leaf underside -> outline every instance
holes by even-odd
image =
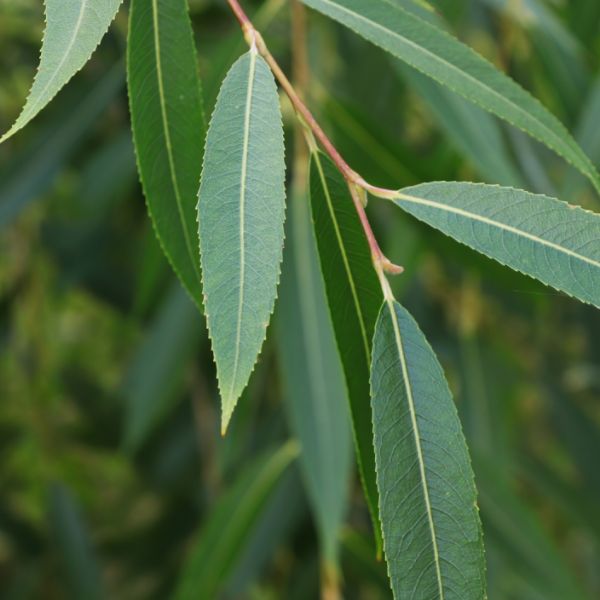
[[[374,336],[371,382],[378,484],[380,497],[380,512],[388,570],[395,598],[428,598],[440,600],[480,600],[485,597],[485,572],[482,534],[476,502],[476,492],[466,445],[456,410],[441,368],[432,350],[412,317],[396,301],[386,301],[382,307]]]
[[[153,224],[164,251],[182,282],[199,307],[201,303],[201,285],[196,206],[202,160],[205,125],[192,29],[187,10],[187,0],[133,0],[131,6],[128,51],[128,83],[133,132],[140,175]]]
[[[267,63],[252,49],[240,58],[230,70],[220,91],[207,136],[198,208],[204,303],[222,400],[222,424],[225,431],[237,401],[247,383],[262,346],[275,301],[283,248],[285,205],[285,172],[283,130],[276,86]]]
[[[592,305],[600,308],[600,215],[549,197],[510,188],[480,184],[449,182],[423,184],[403,189],[395,201],[402,209],[457,240],[499,262]]]
[[[379,308],[383,298],[378,280],[373,268],[369,248],[351,197],[345,181],[329,158],[319,152],[311,158],[310,175],[311,205],[318,248],[332,322],[347,384],[358,466],[367,501],[372,517],[377,546],[381,549],[381,535],[378,514],[378,502],[375,475],[375,460],[372,437],[372,416],[369,398],[369,374],[371,359],[371,345]]]
[[[14,124],[0,139],[0,143],[11,137],[33,119],[54,97],[67,82],[85,65],[100,42],[114,18],[122,0],[78,0],[67,2],[63,0],[45,0],[46,26],[40,57],[40,63],[25,105]]]
[[[373,43],[474,103],[521,129],[548,146],[585,174],[600,192],[600,178],[594,166],[563,125],[539,102],[520,86],[471,49],[440,29],[388,0],[302,0],[305,4],[338,21]]]

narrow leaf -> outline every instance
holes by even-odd
[[[440,182],[425,184],[403,189],[395,201],[404,210],[459,241],[499,262],[592,305],[600,308],[600,215],[582,209],[552,198],[509,188],[481,184]]]
[[[380,286],[372,264],[369,247],[363,232],[346,183],[330,160],[321,153],[315,153],[312,158],[310,172],[311,203],[317,242],[330,311],[347,385],[358,466],[368,506],[371,512],[378,549],[381,550],[381,537],[377,506],[378,502],[375,474],[375,459],[372,435],[372,416],[369,398],[369,372],[371,360],[371,343],[379,309],[383,298]]]
[[[285,173],[283,131],[277,91],[274,79],[266,63],[253,49],[238,60],[228,74],[219,94],[207,137],[198,208],[202,268],[205,305],[222,400],[222,427],[225,431],[236,403],[247,383],[261,348],[274,305],[282,255],[285,193],[284,180]]]
[[[200,306],[201,294],[196,205],[202,160],[205,126],[192,30],[187,10],[187,0],[133,0],[131,5],[128,50],[128,83],[133,131],[139,170],[149,210],[155,230],[165,253],[182,282],[196,303]]]
[[[25,105],[15,123],[0,139],[0,143],[12,136],[30,121],[49,103],[58,92],[87,62],[105,34],[119,7],[122,0],[72,0],[68,2],[61,0],[45,0],[46,18],[46,27],[41,51],[39,67]]]
[[[466,98],[528,133],[545,144],[570,162],[591,180],[596,189],[600,191],[600,177],[591,162],[562,124],[535,99],[521,87],[472,50],[442,30],[397,5],[392,4],[387,0],[302,0],[309,6],[340,22],[378,46]]]
[[[237,559],[244,550],[244,546],[254,525],[281,475],[298,454],[298,445],[294,442],[289,442],[268,457],[262,457],[245,470],[229,491],[220,499],[213,512],[208,516],[202,532],[185,565],[174,597],[178,600],[187,600],[191,598],[198,600],[211,600],[216,597]]]
[[[348,503],[351,456],[350,447],[351,441],[346,404],[346,387],[326,302],[325,293],[312,227],[308,198],[301,194],[292,197],[289,213],[281,288],[281,296],[278,306],[278,337],[286,404],[289,412],[292,429],[303,448],[299,459],[308,498],[310,502],[321,544],[322,560],[337,569],[340,529],[345,516]]]
[[[441,368],[432,350],[412,317],[395,301],[387,300],[382,307],[375,331],[371,380],[378,485],[380,496],[380,511],[388,569],[395,598],[422,598],[480,600],[485,597],[485,572],[482,535],[476,503],[476,492],[466,445],[456,410]]]

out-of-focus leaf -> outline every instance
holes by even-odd
[[[48,187],[63,166],[65,161],[77,147],[92,125],[118,93],[123,83],[122,65],[118,63],[102,76],[83,98],[78,100],[76,106],[69,106],[63,118],[36,137],[30,147],[26,148],[24,154],[16,159],[0,185],[0,228],[7,227],[29,203],[38,198]]]
[[[254,48],[235,63],[223,83],[212,118],[207,137],[198,208],[204,302],[222,400],[222,431],[226,430],[236,404],[250,377],[263,343],[275,300],[283,248],[285,199],[284,177],[285,173],[283,131],[277,91],[273,77],[267,65]]]
[[[178,600],[211,600],[217,597],[219,590],[223,587],[232,568],[243,549],[252,527],[281,475],[298,454],[298,444],[291,440],[277,451],[259,459],[244,471],[229,491],[220,499],[213,512],[209,515],[184,567],[174,597]]]
[[[439,362],[414,320],[396,301],[386,300],[381,309],[374,336],[371,381],[373,420],[381,519],[385,552],[393,591],[396,598],[420,597],[477,600],[485,597],[485,566],[482,533],[476,503],[476,492],[468,453],[455,406]]]
[[[201,294],[196,205],[202,160],[205,125],[193,34],[187,11],[187,0],[133,0],[130,13],[127,71],[132,125],[140,174],[150,214],[159,240],[176,273],[197,304],[201,306]]]
[[[124,435],[124,444],[127,451],[134,452],[139,448],[153,428],[164,414],[173,398],[181,389],[186,365],[202,334],[202,324],[194,306],[179,285],[174,285],[170,291],[142,343],[125,377],[124,392],[127,402],[127,408]]]
[[[74,499],[67,489],[60,485],[53,485],[50,490],[50,497],[49,516],[51,529],[60,559],[65,581],[69,591],[69,597],[75,600],[83,598],[93,600],[103,598],[104,595],[100,572],[86,528]]]
[[[406,211],[444,233],[499,262],[592,305],[600,308],[600,215],[567,204],[555,199],[518,190],[480,184],[441,182],[421,185],[403,189],[395,202]]]
[[[549,170],[547,156],[542,157],[541,152],[546,149],[517,130],[512,129],[508,132],[511,145],[514,151],[515,157],[525,178],[527,185],[520,184],[520,187],[526,187],[532,191],[554,197],[558,195],[556,189],[549,176]]]
[[[383,297],[377,276],[374,270],[368,245],[346,183],[330,160],[317,151],[312,155],[310,170],[310,199],[317,243],[330,312],[347,385],[357,459],[367,502],[371,513],[378,549],[381,550],[381,536],[378,513],[378,501],[372,431],[372,415],[370,403],[369,376],[371,360],[371,344],[379,310]]]
[[[405,67],[400,62],[393,65],[420,95],[436,120],[445,131],[453,144],[470,160],[484,179],[492,183],[498,182],[503,185],[523,186],[523,181],[507,149],[497,122],[494,118],[486,112],[462,99],[414,69]]]
[[[300,465],[321,542],[322,561],[336,569],[338,565],[339,532],[347,510],[351,459],[351,441],[346,404],[346,388],[328,311],[311,222],[309,200],[304,194],[297,193],[292,196],[288,225],[278,318],[279,351],[284,382],[284,394],[293,430],[301,445]]]
[[[46,14],[46,28],[40,56],[40,64],[24,108],[11,128],[0,139],[0,144],[21,129],[43,109],[66,83],[85,65],[105,34],[119,7],[122,0],[73,0],[66,2],[62,0],[45,0]]]
[[[547,145],[575,166],[590,179],[600,192],[600,177],[589,159],[560,122],[526,91],[483,58],[448,34],[411,13],[384,0],[304,0],[305,4],[337,20],[370,41],[464,97],[528,133]]]

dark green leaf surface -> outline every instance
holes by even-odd
[[[305,4],[340,22],[378,46],[466,98],[528,133],[551,148],[571,163],[590,179],[600,191],[600,177],[591,162],[562,124],[525,90],[468,47],[438,28],[388,0],[303,0]]]
[[[278,334],[285,398],[293,431],[300,442],[302,450],[299,459],[308,497],[313,511],[321,542],[322,560],[337,567],[340,529],[347,510],[351,461],[351,439],[347,412],[346,387],[326,302],[325,292],[312,227],[308,197],[302,195],[292,196],[289,213],[280,297],[278,308]]]
[[[600,307],[600,215],[593,213],[546,196],[533,194],[511,188],[468,183],[440,182],[414,186],[400,191],[396,203],[407,212],[459,241],[507,266],[524,273],[596,307]]]
[[[0,139],[0,143],[9,138],[31,121],[53,98],[58,92],[87,62],[105,34],[123,0],[73,0],[66,2],[62,0],[45,0],[46,18],[46,27],[40,57],[40,64],[25,105],[15,123]]]
[[[133,131],[139,170],[153,224],[164,251],[182,282],[199,307],[201,303],[201,295],[196,206],[201,167],[205,126],[192,30],[187,10],[187,0],[133,0],[131,6],[128,51],[128,82]]]
[[[213,600],[218,594],[236,560],[241,554],[252,527],[259,515],[281,475],[298,454],[298,445],[292,441],[287,443],[277,451],[258,460],[246,469],[230,490],[220,499],[218,504],[207,520],[196,545],[193,549],[185,566],[174,597],[178,600]]]
[[[441,367],[431,348],[412,317],[395,301],[387,300],[382,307],[375,331],[371,380],[378,485],[380,497],[380,512],[388,570],[395,598],[428,598],[442,600],[480,600],[485,597],[485,572],[482,535],[476,503],[476,492],[466,445],[456,410]]]
[[[382,299],[381,289],[371,261],[370,251],[346,183],[332,162],[321,153],[314,153],[311,161],[310,176],[311,204],[319,253],[332,321],[346,379],[359,469],[366,497],[372,516],[375,534],[380,548],[381,543],[375,471],[375,460],[372,435],[372,417],[369,399],[369,374],[371,359],[371,343],[379,309]]]
[[[238,399],[247,383],[263,343],[275,300],[283,247],[285,198],[284,179],[285,172],[283,130],[276,86],[268,66],[255,50],[251,50],[235,63],[223,83],[208,132],[198,204],[203,288],[208,326],[216,363],[223,408],[222,425],[225,431]]]

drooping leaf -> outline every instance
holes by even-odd
[[[105,34],[119,7],[122,0],[73,0],[66,2],[62,0],[45,0],[46,18],[46,27],[41,51],[39,67],[24,107],[14,124],[0,139],[0,143],[12,136],[30,121],[49,103],[58,92],[87,62]]]
[[[395,202],[407,212],[461,242],[499,262],[592,305],[600,308],[600,215],[579,208],[549,197],[513,189],[481,184],[440,182],[420,185],[401,190]]]
[[[504,119],[544,143],[571,163],[589,178],[600,192],[600,177],[591,162],[562,124],[535,99],[516,83],[475,52],[442,30],[387,0],[303,0],[305,4],[340,22],[378,46],[439,82],[472,102]]]
[[[348,503],[351,456],[351,438],[347,414],[346,387],[326,302],[325,293],[312,229],[309,200],[304,194],[291,195],[280,297],[278,308],[278,336],[285,397],[292,428],[301,445],[300,464],[308,498],[310,502],[321,544],[322,562],[335,570],[338,566],[339,536]]]
[[[229,491],[220,499],[213,512],[208,516],[204,526],[184,568],[174,597],[178,600],[188,600],[192,598],[199,600],[211,600],[217,596],[236,560],[241,554],[250,531],[281,475],[298,454],[298,444],[291,440],[278,450],[266,457],[262,457],[245,470]]]
[[[282,121],[274,79],[266,63],[253,48],[236,62],[225,79],[219,95],[207,137],[198,208],[203,287],[208,326],[216,364],[222,401],[222,428],[226,429],[236,403],[247,383],[261,348],[274,304],[282,255],[285,193],[284,184],[285,169]]]
[[[485,571],[482,535],[476,503],[476,492],[466,445],[456,410],[441,368],[432,350],[412,317],[395,301],[387,300],[382,307],[375,331],[371,380],[377,472],[384,546],[393,591],[396,598],[422,598],[480,600],[485,597]]]
[[[174,284],[157,314],[131,363],[124,380],[124,396],[127,402],[124,432],[124,447],[131,452],[136,451],[144,442],[161,417],[165,415],[174,396],[180,391],[186,366],[192,353],[198,346],[202,325],[194,305],[179,285]]]
[[[332,321],[346,379],[358,466],[367,501],[372,517],[376,541],[381,549],[381,537],[378,513],[378,499],[375,475],[375,460],[372,431],[372,414],[369,399],[369,373],[371,361],[371,345],[379,308],[383,298],[378,280],[373,267],[369,248],[346,183],[330,159],[319,153],[314,153],[311,161],[310,174],[311,205],[320,260]]]
[[[187,10],[187,0],[133,0],[130,12],[128,51],[128,82],[133,131],[139,170],[153,224],[164,251],[182,282],[198,306],[201,302],[201,294],[196,205],[202,158],[205,127],[199,79],[192,30]]]

